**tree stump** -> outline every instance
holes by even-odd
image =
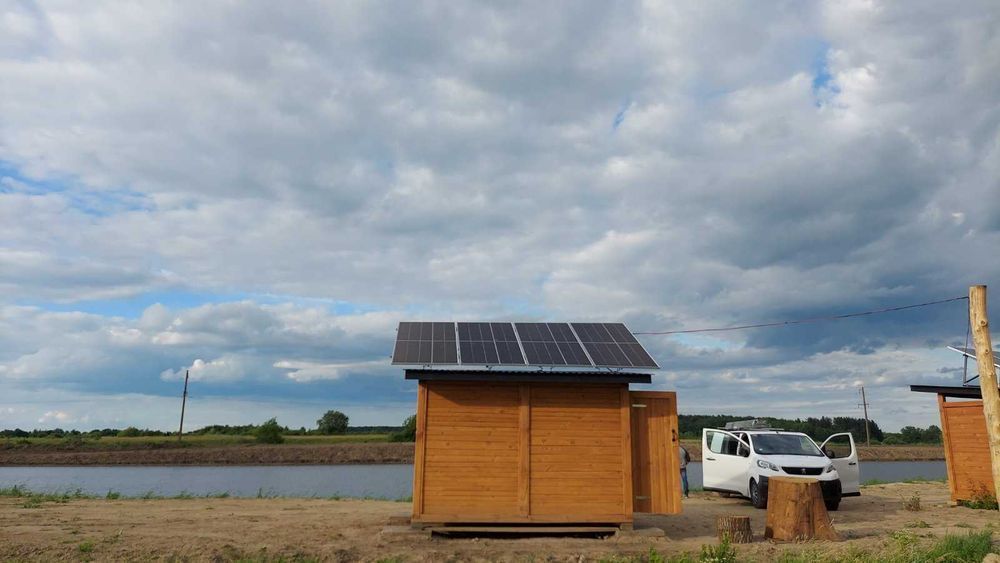
[[[721,515],[716,518],[718,538],[721,542],[727,535],[732,543],[748,543],[752,542],[753,534],[751,529],[749,516]]]
[[[768,501],[765,537],[776,540],[795,541],[813,539],[836,540],[840,539],[833,526],[825,506],[820,485],[817,479],[790,477],[771,477],[768,482]]]

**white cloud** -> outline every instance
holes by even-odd
[[[395,322],[404,317],[625,319],[633,329],[670,329],[807,317],[940,298],[998,278],[1000,265],[968,258],[992,254],[1000,244],[1000,150],[995,92],[1000,91],[1000,10],[985,0],[947,7],[939,3],[824,2],[735,8],[669,3],[463,7],[410,4],[388,12],[363,5],[204,6],[193,19],[184,5],[135,6],[112,3],[12,6],[0,13],[0,377],[25,388],[51,384],[113,392],[163,392],[182,369],[197,367],[200,382],[345,386],[363,373],[383,374]],[[670,339],[649,338],[649,345],[680,383],[711,375],[763,386],[785,402],[758,399],[756,405],[793,404],[816,390],[806,385],[780,387],[790,370],[801,370],[830,389],[856,379],[870,381],[869,363],[890,356],[900,361],[866,384],[896,386],[889,399],[909,406],[902,384],[942,367],[923,353],[964,335],[961,307],[926,310],[889,318],[789,330],[720,335],[726,346],[691,348]],[[137,319],[119,309],[183,294],[182,305],[147,307]],[[402,393],[384,380],[377,392]],[[628,115],[616,130],[612,122],[625,107]]]

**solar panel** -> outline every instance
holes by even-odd
[[[392,363],[397,364],[458,364],[454,323],[444,322],[401,322],[399,325]]]
[[[459,346],[462,364],[505,365],[524,365],[524,360],[514,331],[510,323],[468,322],[458,322]]]
[[[572,326],[590,357],[595,365],[617,367],[643,367],[658,368],[657,364],[622,323],[573,323]]]
[[[496,366],[500,365],[565,366],[605,367],[616,368],[633,367],[658,368],[657,364],[623,323],[521,323],[499,322],[400,322],[392,362],[396,364],[452,364]]]
[[[529,365],[553,365],[594,366],[587,356],[567,323],[515,323]]]

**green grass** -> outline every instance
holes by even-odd
[[[922,538],[908,531],[901,531],[891,534],[880,548],[866,549],[857,547],[827,552],[822,547],[806,544],[803,550],[789,545],[783,553],[771,553],[756,560],[780,563],[979,563],[989,553],[999,553],[993,544],[991,532],[987,531],[973,532],[966,535],[949,535],[933,540]],[[649,553],[641,556],[610,556],[599,560],[608,563],[733,563],[753,560],[741,555],[727,541],[719,544],[702,545],[700,553],[687,552],[670,556],[664,556],[651,547]]]
[[[254,444],[257,439],[252,435],[239,435],[207,434],[205,435],[186,435],[179,442],[176,436],[144,436],[134,437],[112,436],[97,438],[83,437],[73,440],[50,437],[10,439],[0,442],[0,447],[15,448],[27,448],[58,449],[63,448],[97,450],[134,449],[148,449],[174,447],[221,447]],[[285,444],[304,445],[323,445],[349,443],[373,443],[389,441],[389,434],[346,434],[344,435],[284,435]]]

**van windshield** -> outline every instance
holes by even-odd
[[[760,434],[752,436],[754,449],[758,454],[769,455],[796,455],[823,456],[822,452],[815,445],[807,436],[782,434]]]

